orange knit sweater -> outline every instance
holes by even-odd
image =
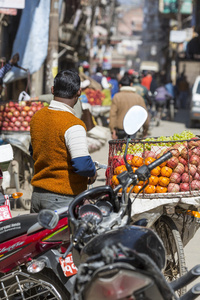
[[[64,135],[66,130],[67,130],[74,125],[82,125],[86,130],[85,124],[70,112],[52,110],[46,107],[40,110],[32,117],[30,127],[31,141],[33,149],[34,169],[34,175],[31,182],[34,187],[38,187],[55,193],[67,195],[76,195],[87,189],[87,177],[80,176],[74,172],[71,163],[71,158],[67,148],[66,148]]]

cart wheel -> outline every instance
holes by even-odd
[[[155,224],[155,228],[157,233],[163,241],[166,252],[166,266],[164,271],[164,275],[167,280],[168,281],[172,281],[180,277],[186,273],[187,272],[184,252],[182,240],[179,232],[175,224],[171,218],[167,216],[161,216]],[[177,292],[179,296],[183,295],[186,291],[185,287],[181,289],[177,291]]]

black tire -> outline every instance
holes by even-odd
[[[182,240],[179,232],[174,222],[170,217],[166,216],[161,216],[157,222],[156,221],[155,228],[158,235],[159,235],[163,242],[165,247],[166,253],[166,266],[164,271],[164,275],[167,280],[169,282],[174,280],[180,277],[186,273],[187,271],[184,252]],[[180,296],[184,294],[186,292],[186,288],[185,287],[176,292]]]
[[[174,120],[175,112],[174,105],[175,104],[171,103],[169,105],[169,115],[170,121],[173,121]]]
[[[70,296],[65,288],[58,279],[53,272],[47,273],[44,271],[36,274],[31,274],[25,273],[30,277],[22,276],[24,275],[19,275],[20,286],[22,289],[25,298],[22,298],[17,281],[14,278],[10,280],[8,286],[6,286],[6,291],[9,297],[9,300],[20,300],[24,299],[41,300],[58,300],[56,299],[69,300]]]

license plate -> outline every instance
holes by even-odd
[[[69,277],[76,274],[78,270],[74,264],[73,261],[72,254],[70,253],[64,260],[61,256],[59,259],[60,264],[64,274],[67,277]]]

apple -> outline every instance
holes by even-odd
[[[25,117],[24,120],[28,122],[29,124],[31,120],[31,117],[29,115]]]
[[[11,101],[8,103],[9,107],[14,107],[15,103]]]
[[[14,116],[17,117],[21,114],[20,113],[18,110],[15,110],[13,113]]]
[[[10,120],[13,116],[13,113],[12,112],[8,112],[7,115],[7,116]]]
[[[21,116],[26,117],[27,116],[27,112],[22,110],[21,112]]]
[[[35,113],[31,110],[29,111],[28,112],[28,116],[32,117],[34,114]]]
[[[21,126],[21,122],[17,120],[15,123],[16,128],[17,127],[20,127]]]
[[[29,125],[27,121],[24,121],[21,123],[23,127],[27,127]]]
[[[18,119],[14,116],[11,118],[11,122],[15,123],[17,120]]]
[[[13,129],[13,131],[18,131],[20,129],[16,126],[14,126]]]
[[[20,116],[16,119],[19,119],[17,120],[21,122],[24,121],[24,117],[22,116]],[[26,117],[25,116],[25,118],[26,118]]]
[[[26,105],[26,106],[23,107],[23,110],[27,112],[30,110],[30,107]]]
[[[34,112],[38,111],[37,110],[37,107],[35,106],[31,106],[31,110]]]
[[[25,127],[24,126],[20,126],[19,130],[21,131],[25,131]]]
[[[22,101],[18,104],[23,107],[26,106],[26,101]]]
[[[4,126],[2,127],[7,127],[8,126],[8,122],[7,121],[3,121],[2,125]]]

